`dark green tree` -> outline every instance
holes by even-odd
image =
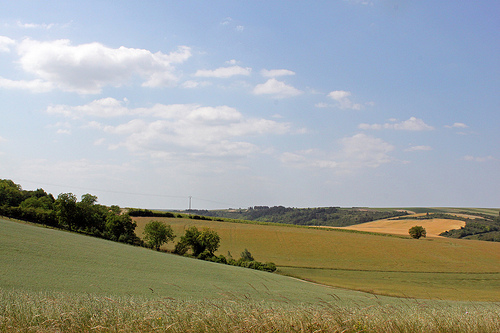
[[[193,226],[187,229],[184,236],[182,236],[179,242],[176,246],[175,253],[181,254],[185,254],[188,248],[191,248],[193,255],[197,257],[203,253],[203,257],[212,257],[215,251],[219,248],[220,242],[220,237],[215,231],[208,228],[204,228],[201,232],[197,227]]]
[[[17,206],[24,200],[21,185],[15,184],[12,180],[4,179],[0,179],[0,206],[8,206],[13,207]]]
[[[146,224],[144,231],[146,243],[154,249],[159,250],[161,246],[169,241],[173,241],[175,237],[173,230],[170,225],[167,225],[159,221],[152,221]]]
[[[59,225],[63,226],[70,230],[78,230],[78,220],[77,203],[77,199],[75,195],[71,193],[61,193],[55,202],[56,212],[58,220]]]
[[[422,237],[426,237],[426,229],[421,226],[414,226],[409,229],[409,235],[413,238],[418,239]]]

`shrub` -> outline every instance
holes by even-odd
[[[254,259],[251,253],[245,248],[245,249],[241,254],[241,259],[245,261],[254,261]]]

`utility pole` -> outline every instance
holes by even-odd
[[[189,209],[187,210],[191,210],[191,202],[192,196],[189,196]]]

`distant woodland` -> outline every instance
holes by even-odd
[[[266,222],[280,223],[309,226],[326,226],[341,227],[368,222],[380,219],[409,215],[404,211],[380,211],[372,209],[360,208],[347,208],[333,207],[311,208],[292,208],[280,206],[275,206],[271,207],[265,206],[255,206],[247,209],[230,210],[192,210],[189,212],[200,215],[224,218],[239,219]]]

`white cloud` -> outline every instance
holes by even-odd
[[[24,29],[44,29],[48,30],[54,27],[56,25],[52,23],[48,24],[44,23],[40,24],[32,23],[25,23],[18,21],[17,22],[17,26]]]
[[[327,108],[331,106],[332,105],[322,102],[318,103],[317,104],[316,102],[315,107],[320,108]]]
[[[496,160],[493,156],[489,155],[490,156],[479,157],[468,155],[467,155],[463,157],[463,160],[467,161],[480,162],[484,162]]]
[[[456,122],[452,125],[445,125],[446,128],[468,128],[469,126],[463,123],[460,123]]]
[[[221,67],[214,70],[198,70],[193,76],[200,77],[205,77],[224,78],[228,78],[236,75],[240,75],[249,76],[252,70],[251,68],[244,68],[240,66],[233,66],[229,67]]]
[[[82,106],[75,106],[61,105],[49,106],[46,111],[50,114],[60,114],[67,117],[76,118],[80,118],[85,116],[106,117],[114,117],[126,115],[130,114],[130,110],[123,106],[121,101],[119,101],[113,98],[103,98]]]
[[[354,103],[350,98],[351,94],[352,93],[347,91],[337,90],[338,91],[333,91],[326,95],[337,102],[337,107],[341,109],[347,109],[358,110],[362,109],[362,105],[357,103]]]
[[[39,93],[47,92],[53,90],[54,87],[52,83],[38,79],[29,81],[23,80],[12,80],[0,77],[0,88],[28,90],[32,92]]]
[[[344,138],[339,141],[341,147],[338,152],[326,152],[315,149],[306,150],[293,153],[287,152],[280,156],[280,160],[284,163],[293,166],[303,168],[330,168],[340,172],[350,172],[357,169],[370,168],[376,168],[382,165],[393,161],[393,158],[389,156],[389,152],[394,151],[394,146],[380,139],[360,133],[353,136]]]
[[[181,86],[184,88],[191,89],[195,88],[208,86],[212,85],[212,83],[208,81],[197,81],[189,80],[184,82],[183,82]]]
[[[404,151],[408,152],[419,151],[428,151],[432,150],[432,147],[423,145],[420,145],[416,146],[412,146],[404,150]]]
[[[414,117],[410,117],[408,120],[397,123],[373,124],[367,124],[365,123],[358,125],[358,128],[365,130],[371,129],[374,130],[391,129],[395,130],[416,131],[427,131],[432,130],[435,128],[429,125],[428,125],[421,119]]]
[[[296,73],[290,70],[284,69],[278,69],[270,70],[264,69],[260,72],[263,77],[273,77],[286,76],[295,75]]]
[[[59,129],[55,132],[58,134],[63,134],[67,135],[71,134],[71,130],[67,129]]]
[[[271,95],[275,98],[280,98],[293,97],[302,94],[303,92],[297,89],[292,86],[288,85],[281,81],[272,78],[262,84],[259,84],[254,88],[253,93],[257,95]]]
[[[221,25],[227,26],[227,25],[231,24],[232,21],[233,23],[233,19],[230,17],[226,17],[221,23]]]
[[[222,26],[233,27],[235,31],[240,32],[244,30],[244,26],[240,24],[235,25],[234,20],[230,17],[226,17],[221,23]]]
[[[92,43],[73,46],[69,40],[61,40],[42,42],[29,39],[25,39],[18,45],[18,52],[21,58],[19,62],[25,71],[53,84],[66,91],[73,91],[83,94],[89,94],[100,93],[102,88],[107,85],[116,86],[121,86],[128,83],[135,77],[139,77],[144,80],[142,85],[150,87],[163,86],[175,84],[178,79],[173,65],[186,61],[191,56],[190,47],[180,46],[177,51],[166,54],[161,52],[153,53],[147,50],[121,47],[115,49],[107,47],[99,43]]]
[[[120,118],[124,116],[136,116],[136,118],[124,123],[109,125],[99,123],[95,121],[86,122],[86,127],[100,130],[112,136],[108,141],[110,150],[122,147],[138,154],[148,154],[152,156],[192,155],[203,156],[245,156],[251,153],[260,152],[261,148],[250,142],[251,137],[267,135],[283,135],[291,132],[290,124],[267,119],[246,117],[235,109],[228,106],[206,107],[194,104],[175,104],[169,105],[157,104],[148,108],[127,108],[123,102],[110,98],[105,98],[80,106],[73,106],[59,105],[48,107],[47,112],[75,119],[86,117],[111,117]]]
[[[0,36],[0,52],[10,52],[10,46],[11,46],[15,45],[15,41],[5,36]]]
[[[387,154],[393,150],[394,150],[394,146],[386,142],[379,138],[377,138],[361,133],[341,140],[343,147],[343,153],[345,156],[345,161],[344,163],[346,168],[354,168],[369,167],[374,168],[391,161],[393,159]]]

